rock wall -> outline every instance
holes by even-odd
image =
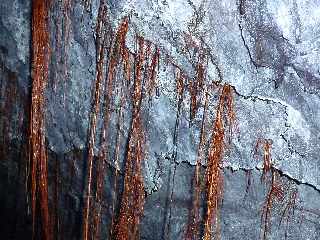
[[[259,180],[265,169],[263,138],[271,142],[272,171],[277,172],[283,194],[273,201],[267,239],[318,239],[320,235],[319,171],[320,133],[319,91],[320,77],[319,62],[320,0],[286,0],[162,0],[135,0],[107,1],[105,22],[100,33],[98,29],[101,0],[86,1],[52,0],[49,7],[50,56],[49,79],[45,92],[45,129],[48,157],[49,201],[52,229],[55,239],[82,239],[83,209],[86,203],[88,157],[93,150],[93,181],[98,180],[100,152],[105,148],[104,185],[99,205],[102,209],[101,239],[109,239],[112,216],[119,216],[130,143],[133,117],[137,57],[139,53],[138,39],[143,39],[146,53],[159,51],[160,58],[155,70],[156,76],[154,92],[142,99],[140,112],[144,143],[142,170],[145,195],[145,203],[139,231],[139,239],[184,239],[192,207],[194,189],[192,184],[199,154],[198,149],[206,96],[208,94],[208,104],[204,135],[205,141],[201,164],[202,191],[200,209],[202,217],[207,209],[205,180],[208,156],[222,85],[227,84],[232,87],[236,122],[232,134],[226,134],[224,154],[219,166],[223,174],[223,196],[219,205],[218,229],[222,239],[263,239],[263,208],[272,186]],[[0,2],[0,142],[0,186],[1,232],[5,239],[21,239],[32,235],[30,187],[30,166],[28,154],[32,78],[31,74],[32,64],[31,29],[32,1],[5,0]],[[110,100],[107,106],[107,79],[116,46],[117,30],[127,15],[129,23],[124,46],[129,56],[131,76],[127,85],[123,83],[126,75],[122,65],[115,71]],[[100,109],[97,115],[97,129],[90,149],[90,133],[100,55],[101,37],[105,36],[105,57],[102,63],[103,80],[102,97],[96,102]],[[297,192],[294,215],[285,214],[292,192]],[[148,90],[148,63],[142,67],[143,92]],[[111,113],[108,128],[103,128],[107,112]],[[183,79],[182,92],[179,96],[179,75]],[[203,233],[203,217],[198,230]],[[101,137],[105,131],[107,136],[105,142]],[[113,188],[117,175],[117,189]],[[204,78],[199,77],[202,68]],[[39,231],[35,237],[43,237]],[[41,220],[35,225],[41,226]]]

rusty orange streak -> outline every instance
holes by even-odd
[[[32,93],[31,108],[30,131],[30,150],[31,172],[31,187],[32,209],[33,237],[35,233],[35,227],[37,208],[37,201],[38,193],[40,198],[39,202],[40,208],[42,232],[42,237],[47,240],[52,238],[51,232],[49,211],[48,204],[48,182],[46,145],[45,136],[45,122],[44,118],[45,104],[45,98],[44,94],[47,82],[48,82],[49,60],[50,49],[49,38],[49,31],[47,22],[49,7],[47,1],[37,0],[33,0],[32,5]]]

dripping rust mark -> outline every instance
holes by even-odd
[[[262,183],[266,184],[268,189],[267,193],[261,212],[261,237],[263,240],[268,239],[268,237],[271,233],[272,218],[274,205],[277,205],[280,209],[280,226],[284,221],[285,227],[285,239],[287,239],[288,233],[288,229],[289,223],[294,216],[295,210],[297,206],[297,201],[298,191],[296,187],[290,179],[286,182],[281,179],[281,172],[274,168],[271,155],[272,144],[272,140],[268,139],[258,139],[257,143],[255,147],[255,157],[257,157],[260,145],[262,145],[263,149],[263,166],[261,180]]]
[[[199,228],[201,223],[200,220],[200,208],[201,186],[201,177],[200,179],[201,161],[203,160],[205,152],[205,144],[206,140],[205,138],[207,113],[208,109],[208,95],[209,97],[208,91],[206,91],[205,98],[205,102],[203,114],[202,119],[200,134],[196,164],[193,180],[192,203],[192,208],[189,214],[189,218],[185,236],[185,240],[194,240],[199,239]]]
[[[145,198],[145,194],[142,170],[142,166],[145,152],[145,137],[141,115],[142,92],[143,92],[142,78],[145,53],[144,48],[144,39],[141,37],[137,37],[138,52],[135,60],[134,87],[132,97],[132,120],[129,134],[127,152],[125,165],[124,186],[121,202],[120,212],[115,231],[115,239],[119,240],[134,239],[138,239],[140,219],[142,216]]]
[[[100,104],[103,87],[103,83],[105,56],[105,49],[106,39],[108,32],[106,32],[107,16],[107,8],[103,0],[100,4],[96,30],[97,36],[96,46],[97,52],[97,70],[93,101],[93,107],[90,120],[89,147],[86,187],[85,200],[85,205],[83,211],[83,239],[87,240],[91,232],[90,222],[90,209],[92,205],[91,201],[93,197],[92,192],[93,168],[94,151],[96,135],[97,122],[97,118],[100,111]],[[109,108],[109,104],[112,92],[112,84],[118,60],[119,53],[124,45],[125,37],[128,30],[128,20],[126,17],[120,25],[118,29],[114,46],[111,50],[107,76],[105,100],[107,104],[105,108]],[[104,158],[106,155],[105,144],[106,138],[105,134],[109,121],[109,113],[107,109],[104,115],[104,130],[102,133],[102,141],[104,145],[101,149],[99,156],[97,184],[97,189],[95,199],[97,203],[94,209],[94,220],[97,225],[94,226],[94,235],[97,236],[99,232],[100,215],[101,207],[101,198],[103,186],[104,170],[103,172],[104,164]]]
[[[196,76],[195,80],[190,82],[189,84],[189,88],[191,100],[190,103],[190,121],[192,121],[195,117],[199,107],[199,103],[204,87],[205,79],[206,63],[205,65],[206,58],[205,54],[201,53],[200,55],[199,53],[198,61],[196,67]]]
[[[214,122],[211,142],[209,148],[206,175],[206,208],[204,228],[204,233],[203,238],[206,240],[210,240],[212,237],[212,229],[214,225],[215,230],[215,234],[218,239],[220,235],[219,224],[219,205],[222,199],[223,191],[223,174],[221,171],[224,150],[225,148],[225,127],[229,125],[229,131],[232,135],[232,129],[235,123],[235,118],[233,93],[232,86],[225,84],[222,89],[222,90],[217,108],[216,115]],[[226,116],[226,120],[224,120],[224,111]]]
[[[111,111],[110,108],[112,95],[114,75],[114,66],[109,66],[108,70],[105,85],[103,89],[104,93],[104,100],[103,119],[103,123],[101,135],[101,146],[98,155],[96,163],[95,194],[94,199],[95,201],[93,207],[93,239],[99,239],[100,233],[100,227],[102,214],[103,202],[103,198],[102,198],[104,186],[104,182],[106,167],[107,155],[108,157],[107,148],[107,144],[109,123]],[[109,33],[108,29],[107,8],[105,1],[100,1],[100,3],[97,21],[96,30],[96,44],[97,52],[99,52],[103,55],[101,60],[99,58],[98,64],[100,61],[99,71],[103,72],[104,57],[105,53],[104,53],[106,46],[110,46],[111,42],[107,42]],[[114,64],[114,54],[110,53],[111,55],[109,64]],[[103,76],[102,72],[100,76]]]
[[[48,16],[49,6],[46,1],[38,0],[33,0],[32,5],[32,95],[31,104],[30,137],[31,184],[32,213],[33,231],[33,238],[35,235],[35,227],[37,219],[38,209],[39,207],[41,219],[40,221],[42,230],[41,235],[44,240],[52,239],[52,227],[50,224],[50,218],[48,202],[48,184],[47,153],[45,135],[45,121],[44,117],[45,111],[45,98],[44,94],[46,86],[48,80],[49,62],[50,47],[49,40],[49,32],[47,20]]]

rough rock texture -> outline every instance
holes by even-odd
[[[197,53],[188,42],[206,49],[208,61],[205,82],[227,83],[234,87],[235,106],[237,129],[223,158],[224,192],[220,215],[221,239],[260,239],[261,211],[268,189],[260,181],[263,158],[253,158],[254,149],[258,139],[272,139],[272,165],[281,172],[282,181],[293,184],[298,190],[297,210],[288,224],[287,239],[320,239],[320,233],[320,144],[320,0],[314,0],[153,0],[108,0],[108,11],[111,27],[115,30],[124,16],[130,16],[129,32],[125,43],[131,51],[135,51],[134,39],[137,34],[157,45],[160,50],[160,62],[157,77],[157,95],[149,102],[143,102],[142,116],[146,132],[147,152],[143,169],[145,188],[147,197],[140,231],[141,239],[182,239],[187,223],[192,201],[192,180],[196,162],[204,100],[200,99],[200,108],[191,124],[189,119],[190,93],[185,92],[178,128],[178,139],[174,140],[177,107],[175,66],[168,63],[169,59],[181,68],[190,80],[197,76],[194,64],[197,60]],[[49,168],[50,198],[61,223],[55,229],[63,239],[80,239],[84,183],[86,172],[89,121],[96,70],[95,26],[100,0],[92,0],[88,10],[81,1],[52,1],[50,16],[51,55],[50,78],[46,93],[46,133],[49,156]],[[31,1],[11,0],[0,1],[0,138],[0,207],[1,211],[0,228],[6,239],[17,238],[31,233],[29,201],[24,184],[28,181],[26,169],[28,158],[26,154],[30,89],[30,29]],[[113,177],[116,167],[112,157],[115,150],[116,118],[114,113],[111,120],[108,168],[104,193],[106,208],[103,220],[106,227],[110,222],[110,203]],[[272,226],[269,239],[285,239],[286,225],[280,225],[281,206],[275,206],[272,216]],[[220,89],[210,91],[209,112],[206,134],[209,140]],[[125,145],[131,121],[131,108],[129,104],[124,112],[121,152],[121,164],[125,155]],[[102,116],[99,116],[98,134],[101,129]],[[251,172],[251,185],[248,187],[248,172]],[[206,159],[202,159],[203,174],[206,166]],[[99,152],[100,144],[97,140],[95,152]],[[106,239],[107,228],[102,230]],[[171,157],[176,150],[176,158]],[[170,227],[166,236],[168,222]]]

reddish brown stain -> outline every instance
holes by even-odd
[[[219,205],[222,199],[223,191],[223,174],[221,170],[222,166],[222,162],[225,145],[225,129],[227,124],[231,130],[233,127],[235,122],[234,101],[232,93],[234,92],[230,85],[225,84],[222,89],[222,90],[217,108],[216,115],[213,127],[213,133],[209,149],[206,174],[206,209],[204,228],[204,234],[203,239],[208,240],[212,239],[212,229],[214,225],[216,232],[217,239],[220,235],[219,224]],[[224,121],[224,111],[226,116],[226,121]]]
[[[45,135],[45,122],[44,118],[45,106],[45,98],[44,93],[48,79],[50,46],[49,41],[49,32],[47,20],[48,16],[49,8],[47,1],[37,0],[33,0],[32,5],[32,94],[31,109],[30,132],[30,150],[31,172],[31,192],[32,206],[33,234],[35,230],[35,226],[37,210],[37,200],[39,197],[39,203],[42,231],[42,238],[47,240],[52,238],[48,200],[48,182],[47,155]]]

